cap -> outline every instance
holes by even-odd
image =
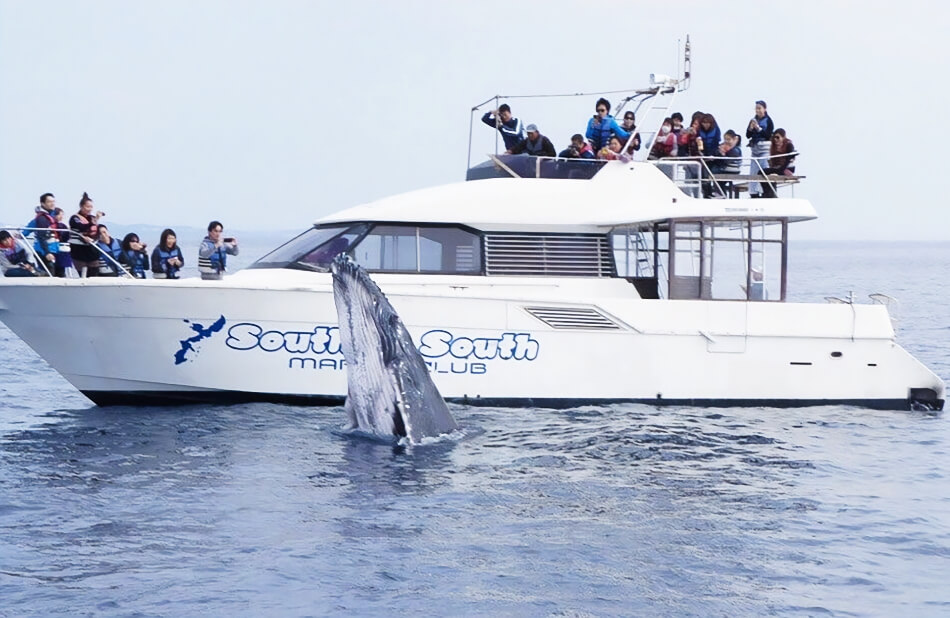
[[[533,124],[529,124],[525,127],[526,132],[539,132],[538,129],[537,125]]]
[[[765,108],[767,108],[767,105],[765,101],[763,100],[759,100],[755,101],[756,106],[757,105],[760,105]]]

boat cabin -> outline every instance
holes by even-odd
[[[493,178],[441,186],[394,196],[332,215],[257,261],[249,268],[286,268],[326,272],[333,257],[344,252],[371,273],[448,276],[626,279],[642,299],[675,299],[783,301],[786,297],[788,223],[816,217],[806,200],[712,200],[692,198],[652,163],[600,162],[592,178]]]

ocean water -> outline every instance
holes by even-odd
[[[102,615],[137,616],[245,615],[754,616],[950,616],[950,428],[945,413],[875,411],[846,407],[722,409],[628,405],[560,410],[451,407],[466,434],[461,439],[404,449],[340,433],[344,410],[260,404],[174,408],[97,408],[85,400],[5,328],[0,327],[0,396],[0,616]],[[795,301],[883,292],[899,298],[899,341],[946,380],[950,379],[950,315],[946,275],[950,270],[950,244],[793,243],[790,288]]]

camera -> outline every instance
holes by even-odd
[[[231,243],[235,242],[235,238],[233,237],[227,237],[223,239],[223,242],[227,243]]]

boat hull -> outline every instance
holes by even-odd
[[[421,285],[410,276],[377,277],[429,364],[439,390],[450,401],[497,406],[569,407],[626,402],[666,405],[783,407],[839,404],[902,410],[917,405],[941,409],[945,395],[942,381],[897,344],[884,306],[652,300],[631,299],[626,281],[610,280],[554,286],[529,280],[475,281]],[[329,276],[306,273],[309,284],[275,284],[254,273],[219,282],[87,281],[38,281],[0,286],[0,319],[75,387],[100,406],[213,402],[269,401],[310,405],[339,405],[346,395],[345,365],[340,349]],[[583,302],[563,302],[564,298],[591,299]]]

